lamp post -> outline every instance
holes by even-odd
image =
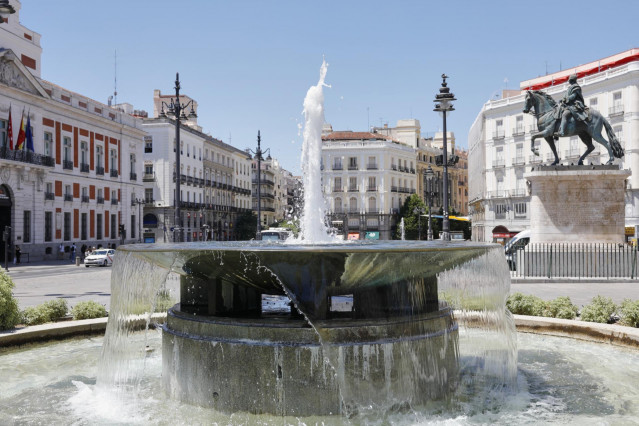
[[[137,204],[138,208],[138,243],[142,242],[141,236],[142,238],[141,225],[142,218],[141,215],[141,205],[145,204],[145,200],[136,198],[132,203]]]
[[[0,18],[3,18],[0,22],[1,24],[6,19],[8,20],[9,15],[15,13],[15,9],[9,4],[9,0],[0,0]]]
[[[428,223],[427,240],[432,242],[433,238],[433,234],[431,217],[432,209],[432,199],[434,194],[433,189],[433,183],[434,173],[430,165],[429,165],[425,173],[426,177],[427,184],[428,204]]]
[[[415,207],[413,211],[413,214],[417,214],[418,216],[418,240],[421,240],[421,216],[424,212],[424,209],[421,207]]]
[[[5,249],[5,260],[4,258],[5,264],[5,271],[9,271],[8,267],[9,257],[8,253],[9,251],[10,238],[11,234],[11,229],[13,229],[9,226],[5,226],[3,233],[3,238]]]
[[[260,145],[261,143],[260,131],[258,129],[257,142],[257,149],[253,151],[249,149],[248,151],[254,154],[257,160],[257,222],[256,239],[259,240],[261,239],[261,167],[262,155],[270,152],[270,147],[263,151],[262,150]]]
[[[180,208],[181,206],[181,186],[180,145],[180,124],[181,120],[198,118],[193,108],[193,99],[186,103],[180,103],[180,88],[179,73],[176,73],[175,88],[175,99],[171,98],[169,105],[161,100],[161,112],[158,118],[167,118],[167,114],[175,119],[175,136],[176,144],[175,148],[176,154],[176,184],[175,205],[174,238],[174,242],[182,242],[182,221]],[[190,106],[190,112],[187,118],[183,111]],[[167,110],[165,113],[165,106]]]
[[[450,78],[444,74],[442,74],[443,81],[438,93],[434,99],[435,105],[434,111],[443,113],[443,200],[443,212],[442,235],[442,240],[446,241],[450,241],[450,231],[448,207],[449,202],[448,197],[448,170],[447,141],[446,114],[449,111],[455,111],[451,102],[456,100],[456,99],[447,86],[446,79]]]

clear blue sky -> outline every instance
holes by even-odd
[[[114,53],[117,49],[117,100],[151,112],[153,89],[159,89],[165,94],[173,91],[176,70],[180,72],[182,92],[199,101],[199,125],[214,136],[242,149],[256,147],[257,130],[261,130],[263,144],[286,168],[298,174],[302,141],[296,125],[302,121],[302,103],[308,87],[316,83],[323,55],[330,64],[326,80],[332,87],[325,90],[325,116],[335,130],[362,130],[385,121],[393,127],[399,118],[419,118],[424,133],[441,130],[441,119],[432,109],[443,71],[450,76],[449,85],[458,99],[447,127],[456,134],[458,146],[467,147],[467,133],[482,105],[505,88],[517,88],[521,81],[609,56],[639,45],[639,1],[577,1],[321,1],[108,0],[22,0],[21,23],[42,35],[43,57],[42,78],[105,103],[114,90]]]

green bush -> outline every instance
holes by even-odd
[[[58,320],[67,314],[68,308],[66,300],[62,299],[54,299],[33,307],[26,308],[22,313],[22,321],[27,325],[37,325]]]
[[[639,327],[639,300],[633,301],[629,299],[624,299],[620,307],[621,320],[622,324],[627,325],[633,327]]]
[[[617,308],[616,304],[611,300],[613,299],[600,296],[594,297],[589,305],[584,306],[581,312],[581,320],[589,322],[606,323],[613,323],[612,315],[616,312]]]
[[[85,301],[77,303],[72,309],[71,312],[74,320],[90,319],[106,317],[107,313],[105,306],[102,305],[94,301]]]
[[[3,271],[0,270],[0,330],[6,330],[14,328],[20,321],[20,313],[17,300],[13,297],[12,290],[14,288],[14,284],[10,276]]]
[[[543,312],[545,303],[542,299],[538,297],[517,292],[510,295],[507,300],[506,306],[513,314],[520,315],[541,316]]]
[[[563,296],[548,302],[545,302],[544,307],[542,312],[542,316],[547,317],[559,318],[564,319],[573,319],[577,317],[578,311],[578,307],[572,303],[569,297]]]

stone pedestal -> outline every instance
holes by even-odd
[[[615,165],[604,166],[539,166],[523,176],[531,183],[530,217],[531,231],[531,243],[577,242],[582,243],[624,243],[625,209],[625,181],[632,173],[628,170],[621,170]]]

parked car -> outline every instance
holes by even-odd
[[[508,263],[509,267],[511,271],[516,271],[516,251],[522,249],[530,242],[531,230],[525,230],[515,235],[504,247],[506,259]]]
[[[89,255],[85,257],[84,263],[86,267],[92,266],[107,266],[112,265],[113,260],[115,255],[115,249],[98,249],[93,252]]]

